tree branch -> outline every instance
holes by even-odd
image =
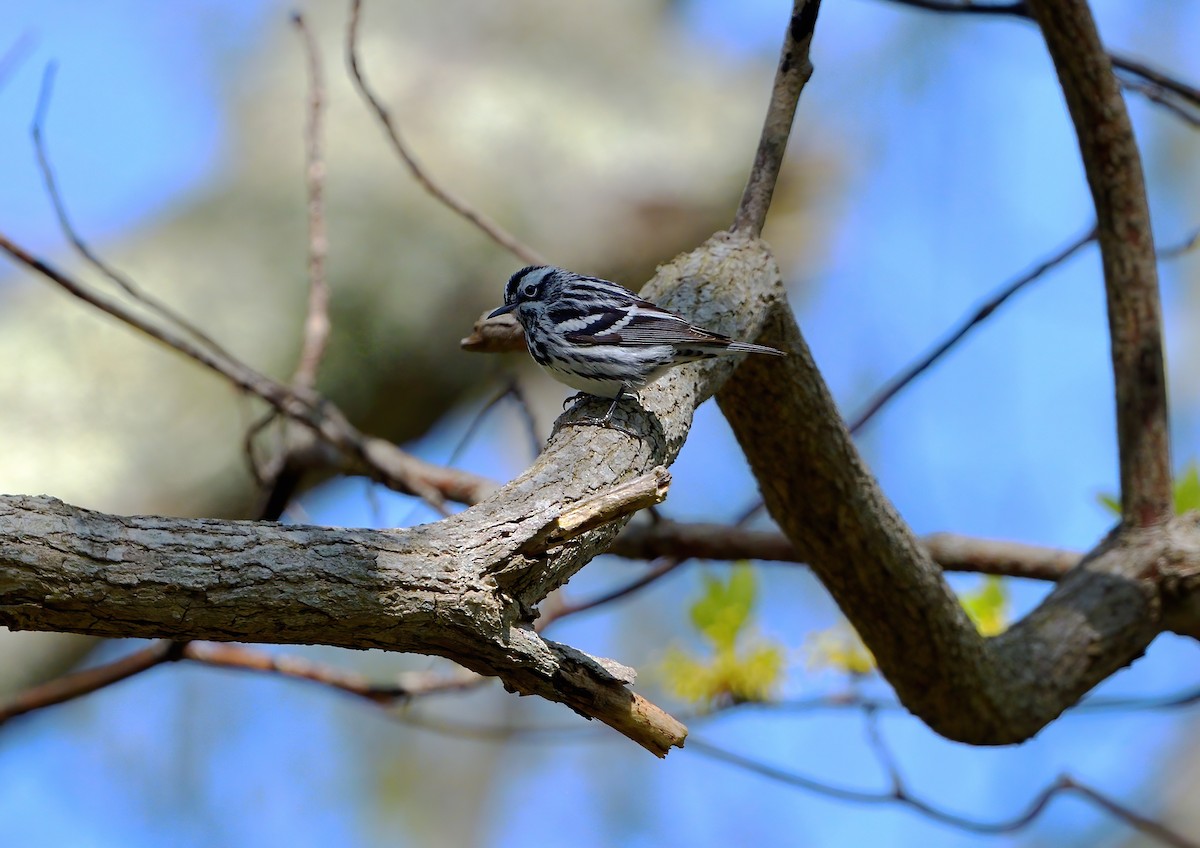
[[[446,500],[470,504],[478,502],[494,489],[494,483],[469,472],[439,467],[407,454],[386,440],[364,435],[353,426],[332,403],[314,392],[298,392],[270,378],[238,360],[195,343],[151,321],[117,301],[108,299],[45,261],[35,257],[0,233],[0,249],[21,264],[59,286],[72,295],[189,358],[220,376],[237,388],[259,397],[279,412],[313,430],[315,450],[318,440],[346,453],[345,465],[397,491],[415,495],[439,506]]]
[[[1173,512],[1166,388],[1156,258],[1139,151],[1120,90],[1085,0],[1036,0],[1028,5],[1041,27],[1071,113],[1094,202],[1107,297],[1116,398],[1123,520],[1143,527],[1163,521]]]
[[[661,557],[693,558],[728,561],[746,559],[778,562],[805,563],[789,539],[777,531],[749,529],[721,524],[689,523],[662,520],[629,527],[619,535],[608,550],[610,554],[635,559],[653,559]],[[972,538],[949,533],[938,533],[922,537],[920,544],[928,554],[943,570],[1057,581],[1081,560],[1081,555],[1074,552],[1013,542]]]
[[[580,501],[603,505],[601,515],[619,513],[640,496],[611,503],[599,496],[674,460],[689,430],[693,410],[728,378],[736,363],[718,359],[681,368],[641,392],[638,405],[623,404],[616,417],[629,432],[573,424],[602,402],[580,404],[560,420],[544,452],[526,473],[472,509],[432,525],[388,533],[227,522],[115,517],[89,513],[49,499],[0,498],[0,622],[17,628],[165,638],[317,643],[411,651],[448,657],[477,672],[500,677],[512,690],[562,702],[619,730],[660,755],[683,740],[685,728],[626,688],[631,673],[540,637],[529,626],[537,604],[606,546],[625,519],[568,537],[546,551],[541,540]],[[769,303],[765,293],[781,284],[778,270],[763,243],[720,232],[698,249],[663,266],[645,293],[669,308],[730,336],[754,337]],[[649,491],[661,488],[660,476],[647,478]]]
[[[1122,463],[1129,522],[1066,575],[1040,607],[1002,635],[985,641],[971,624],[941,574],[877,486],[859,456],[795,322],[782,289],[774,292],[776,303],[760,341],[792,353],[769,369],[750,358],[717,397],[759,481],[769,512],[834,597],[877,660],[902,702],[937,732],[960,741],[994,745],[1025,740],[1101,681],[1134,659],[1172,620],[1195,594],[1200,551],[1194,519],[1168,519],[1171,496],[1165,437],[1165,411],[1153,254],[1136,153],[1115,82],[1095,33],[1084,5],[1066,1],[1054,9],[1056,33],[1047,37],[1058,62],[1087,69],[1065,71],[1063,81],[1077,121],[1085,114],[1091,123],[1080,132],[1098,209],[1098,228],[1105,253],[1106,285],[1113,300],[1114,353],[1120,397]],[[1084,52],[1084,59],[1062,55],[1072,49]]]
[[[318,371],[327,346],[330,330],[329,307],[330,292],[325,270],[325,262],[328,244],[323,201],[325,170],[321,141],[324,100],[324,83],[318,47],[302,16],[296,12],[292,19],[301,36],[307,61],[309,81],[308,116],[305,134],[306,144],[306,179],[308,198],[308,262],[309,294],[300,355],[292,381],[294,387],[311,390],[315,385]]]
[[[799,97],[813,70],[809,54],[821,0],[794,0],[792,14],[787,28],[769,104],[750,176],[742,196],[731,231],[757,237],[762,231],[784,157]]]
[[[352,0],[346,35],[346,57],[352,80],[359,93],[372,110],[388,138],[394,151],[420,186],[436,200],[467,221],[496,243],[527,264],[546,264],[545,260],[535,251],[524,244],[493,220],[435,180],[418,162],[396,128],[387,109],[368,84],[360,68],[358,53],[358,37],[362,0]]]
[[[1111,65],[1135,80],[1129,87],[1147,96],[1155,102],[1168,108],[1194,125],[1195,120],[1185,109],[1200,107],[1200,89],[1144,63],[1115,52],[1107,52]],[[956,13],[981,16],[1012,17],[1034,21],[1031,4],[1023,1],[985,4],[962,0],[888,0],[895,4],[940,13]],[[1165,92],[1166,96],[1155,96],[1148,91]],[[1187,105],[1181,107],[1169,98],[1175,98]]]

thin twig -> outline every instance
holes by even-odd
[[[1048,272],[1064,262],[1096,238],[1096,231],[1094,226],[1088,233],[1065,245],[1024,274],[1002,286],[955,329],[919,359],[877,391],[865,407],[848,426],[851,433],[856,434],[898,394],[948,353],[974,328],[993,315],[1001,305],[1023,288],[1040,279]],[[1200,228],[1177,244],[1157,250],[1159,260],[1176,258],[1196,248],[1200,241]]]
[[[1109,56],[1115,68],[1125,73],[1142,79],[1160,89],[1168,91],[1195,107],[1200,107],[1200,88],[1186,83],[1142,62],[1114,52],[1109,52]]]
[[[34,36],[26,30],[17,38],[0,57],[0,89],[5,85],[30,52],[34,43]]]
[[[322,151],[322,120],[324,104],[324,86],[320,55],[314,38],[301,14],[295,13],[291,19],[300,34],[306,55],[309,81],[308,114],[305,133],[306,147],[306,172],[308,227],[308,270],[309,292],[301,352],[292,380],[293,386],[302,389],[314,388],[321,362],[327,347],[330,331],[329,306],[330,293],[325,268],[328,241],[324,217],[324,185],[326,169]]]
[[[606,553],[631,559],[688,558],[722,561],[752,560],[804,564],[805,558],[779,530],[754,530],[735,524],[677,522],[664,519],[656,523],[647,523],[629,527],[618,536]],[[1052,581],[1057,581],[1079,562],[1080,554],[1070,551],[1006,541],[983,539],[948,533],[935,533],[921,538],[923,548],[944,570]],[[581,607],[589,608],[597,603],[590,603]]]
[[[124,304],[106,298],[43,260],[38,259],[0,233],[0,250],[83,301],[218,374],[238,388],[259,397],[286,416],[309,427],[319,438],[342,451],[348,467],[384,483],[394,490],[423,497],[440,511],[447,500],[473,504],[496,487],[492,482],[473,474],[439,467],[412,457],[386,441],[366,436],[351,425],[334,405],[314,393],[300,394],[260,373],[240,361],[200,346],[128,309]]]
[[[17,716],[50,706],[60,704],[88,694],[139,674],[156,666],[179,658],[181,643],[168,640],[160,640],[132,654],[110,663],[70,673],[25,690],[0,704],[0,725]]]
[[[657,581],[688,561],[685,557],[662,557],[655,563],[640,577],[621,586],[616,589],[585,601],[573,603],[565,602],[543,614],[537,621],[536,626],[539,632],[564,617],[584,612],[610,603],[625,597]]]
[[[888,0],[893,3],[918,9],[941,13],[961,13],[970,15],[1014,17],[1032,21],[1033,17],[1028,2],[980,4],[964,0]],[[1200,107],[1200,89],[1142,62],[1114,52],[1107,52],[1114,68],[1134,77],[1140,78],[1159,90],[1164,90],[1196,107]],[[1169,105],[1164,99],[1150,98],[1163,105]],[[1170,105],[1171,110],[1180,113],[1178,107]],[[1134,87],[1140,92],[1146,92],[1142,87]]]
[[[30,131],[39,168],[61,230],[76,251],[93,267],[132,298],[171,325],[177,327],[221,357],[233,359],[232,355],[213,338],[180,313],[139,287],[132,279],[109,264],[94,251],[73,226],[67,211],[44,141],[44,129],[57,69],[56,62],[46,64]]]
[[[1011,818],[997,821],[981,821],[949,812],[912,796],[903,787],[887,792],[873,792],[836,786],[732,752],[691,735],[686,749],[775,781],[831,798],[857,803],[907,806],[934,820],[965,831],[984,834],[1000,834],[1017,832],[1027,827],[1038,818],[1056,796],[1069,792],[1078,794],[1136,830],[1178,848],[1196,848],[1197,844],[1178,833],[1131,810],[1075,779],[1064,776],[1053,782],[1036,795],[1023,812]]]
[[[346,55],[351,77],[359,93],[372,109],[395,151],[415,179],[427,193],[470,223],[499,245],[527,264],[545,265],[547,261],[483,213],[439,183],[418,163],[414,155],[400,135],[387,109],[369,86],[360,68],[358,53],[358,32],[362,4],[361,0],[352,0],[347,28]]]
[[[919,359],[890,381],[874,395],[864,408],[848,425],[851,433],[856,434],[891,400],[952,349],[974,328],[991,316],[1001,305],[1019,291],[1071,257],[1096,238],[1096,230],[1093,226],[1088,232],[1066,244],[1024,274],[1002,286],[970,316]]]
[[[1172,93],[1153,83],[1138,79],[1121,79],[1122,88],[1137,93],[1158,105],[1170,111],[1178,118],[1189,124],[1194,128],[1200,128],[1200,115],[1191,110],[1194,108],[1178,102],[1179,98]]]
[[[782,165],[799,97],[813,70],[809,52],[821,0],[793,0],[792,14],[786,33],[763,127],[749,178],[738,207],[731,231],[756,237],[761,234]]]

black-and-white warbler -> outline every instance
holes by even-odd
[[[549,266],[528,266],[514,273],[505,287],[504,305],[489,314],[490,318],[511,312],[523,328],[528,349],[533,359],[559,381],[586,394],[614,400],[605,415],[589,422],[608,426],[621,397],[648,384],[676,365],[719,356],[746,353],[784,355],[774,348],[738,341],[695,325],[615,283]]]

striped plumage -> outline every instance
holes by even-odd
[[[615,399],[603,423],[608,421],[622,393],[643,387],[676,365],[712,357],[742,353],[783,354],[773,348],[737,341],[695,325],[612,282],[548,266],[530,266],[517,271],[505,285],[505,305],[492,312],[491,317],[511,312],[524,329],[529,354],[557,380],[586,394]]]

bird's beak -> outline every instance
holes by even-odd
[[[517,306],[516,302],[511,304],[507,304],[496,309],[487,316],[489,319],[512,312]]]

